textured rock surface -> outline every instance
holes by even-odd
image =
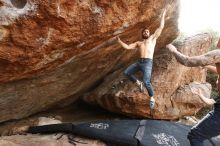
[[[52,135],[22,135],[6,136],[0,137],[0,146],[74,146],[72,145],[79,146],[106,146],[104,143],[97,140],[91,140],[83,138],[77,137],[71,136],[73,135],[58,134],[54,134]]]
[[[148,26],[150,30],[154,31],[158,27],[159,17],[164,7],[168,6],[169,11],[168,11],[166,27],[162,35],[164,37],[159,40],[160,47],[164,45],[166,41],[171,41],[176,36],[177,32],[176,20],[178,15],[177,1],[168,0],[164,2],[159,0],[153,1],[154,0],[146,1],[139,0],[129,1],[125,0],[119,1],[112,1],[76,0],[71,1],[65,0],[59,0],[55,1],[41,0],[37,1],[31,0],[1,0],[2,6],[0,8],[0,30],[1,34],[0,45],[0,62],[1,64],[0,81],[6,81],[15,80],[28,77],[38,72],[56,68],[59,64],[63,64],[69,59],[74,57],[85,59],[82,57],[76,56],[93,49],[98,51],[107,52],[107,47],[112,49],[108,53],[118,54],[117,52],[119,48],[115,48],[112,43],[105,46],[99,47],[98,46],[110,38],[118,34],[123,33],[123,38],[131,38],[128,40],[137,40],[139,35],[138,30],[144,26]],[[94,56],[97,62],[97,56]],[[80,66],[83,68],[86,66]]]
[[[165,28],[162,34],[158,41],[157,50],[174,39],[178,35],[177,24],[179,0],[169,0],[165,1],[157,0],[144,1],[140,0],[126,1],[128,0],[116,1],[107,1],[103,0],[99,1],[91,0],[75,0],[71,1],[67,0],[47,1],[49,0],[24,0],[20,1],[16,0],[0,0],[0,83],[0,122],[12,119],[18,119],[46,109],[56,105],[63,105],[75,100],[86,91],[90,89],[109,73],[125,65],[128,61],[132,61],[131,56],[134,56],[135,52],[129,52],[122,49],[115,43],[114,36],[120,35],[122,39],[132,43],[140,38],[140,31],[143,26],[148,26],[152,32],[158,27],[161,13],[164,7],[168,6]]]
[[[170,54],[168,50],[162,49],[155,54],[153,70],[153,75],[152,82],[155,92],[155,98],[157,102],[155,109],[153,113],[153,118],[160,119],[175,119],[185,115],[192,115],[204,106],[204,105],[197,95],[192,95],[190,88],[200,88],[203,92],[204,96],[209,97],[211,92],[211,87],[209,83],[205,83],[206,75],[206,71],[199,68],[186,67],[180,64],[176,61],[175,57]],[[122,75],[122,71],[117,71],[105,79],[105,81],[94,91],[90,95],[83,97],[86,101],[97,104],[110,111],[117,112],[125,114],[132,116],[147,117],[151,117],[148,102],[149,104],[149,97],[146,91],[142,94],[136,86],[136,85],[129,81]],[[177,44],[180,51],[184,54],[191,56],[202,54],[208,51],[211,41],[211,37],[207,34],[202,34],[187,39],[182,42]],[[201,82],[203,83],[196,83]]]

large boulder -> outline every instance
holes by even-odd
[[[140,29],[147,25],[152,34],[159,25],[160,20],[160,16],[166,6],[167,12],[165,27],[155,49],[157,51],[168,43],[175,39],[178,34],[177,22],[179,10],[179,0],[168,0],[164,1],[158,0],[150,0],[146,1],[138,0],[126,1],[128,0],[114,1],[110,1],[102,0],[98,1],[90,0],[59,0],[55,1],[45,0],[0,0],[0,109],[1,113],[0,118],[0,122],[6,121],[12,119],[18,119],[49,108],[55,106],[69,104],[78,98],[85,92],[92,89],[104,77],[109,73],[124,66],[135,58],[136,51],[124,51],[115,41],[115,36],[120,35],[122,39],[130,43],[140,39]]]
[[[208,98],[210,97],[211,89],[211,85],[206,82],[206,71],[198,67],[186,67],[177,62],[174,56],[166,49],[162,49],[155,54],[153,67],[152,82],[155,92],[156,106],[154,112],[150,111],[149,106],[149,97],[147,92],[145,89],[144,93],[141,93],[136,85],[123,76],[122,71],[117,71],[107,77],[101,85],[89,94],[84,96],[84,100],[90,103],[97,104],[106,109],[110,111],[124,114],[135,117],[147,117],[157,119],[176,119],[188,115],[193,115],[205,105],[196,94],[195,96],[191,91],[192,88],[200,88],[203,92],[204,96]],[[193,56],[203,54],[207,52],[210,46],[211,42],[211,37],[207,34],[201,34],[196,36],[188,38],[181,42],[177,42],[176,45],[182,53],[186,55]],[[141,75],[138,76],[141,78]]]
[[[129,1],[124,0],[120,1],[107,1],[103,0],[99,1],[89,0],[76,0],[72,1],[64,0],[55,1],[41,0],[37,1],[33,0],[0,0],[2,4],[0,8],[0,60],[1,67],[0,78],[0,82],[7,82],[36,75],[36,72],[43,72],[57,68],[60,65],[68,61],[77,62],[77,58],[84,64],[82,59],[90,59],[83,57],[87,57],[89,51],[102,52],[104,57],[106,52],[119,56],[121,52],[114,42],[106,41],[119,34],[122,34],[122,38],[131,41],[137,40],[140,35],[138,31],[146,25],[152,32],[158,27],[161,13],[166,6],[168,9],[166,26],[160,39],[157,48],[163,46],[166,42],[171,41],[176,37],[177,33],[178,1],[173,1],[169,0],[165,1],[156,0],[144,1],[139,0]],[[97,61],[103,57],[97,55],[92,56]],[[79,66],[82,70],[86,66]],[[95,62],[86,61],[86,64]]]

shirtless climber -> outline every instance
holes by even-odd
[[[218,75],[218,78],[216,82],[218,90],[218,95],[215,99],[211,99],[204,97],[199,89],[192,89],[192,92],[198,95],[202,101],[208,105],[214,105],[214,110],[208,113],[199,123],[194,126],[193,126],[188,134],[188,138],[190,142],[191,146],[204,146],[204,140],[209,139],[216,136],[220,135],[220,78],[219,80],[220,72],[220,62],[218,63],[219,62],[215,63],[216,67],[214,66],[209,65],[204,67],[205,68],[209,71],[214,73]],[[173,53],[178,60],[185,60],[179,58],[187,58],[187,57],[178,51],[177,51],[176,47],[171,44],[170,44],[166,47],[171,51],[169,52]],[[217,45],[218,48],[220,48],[220,38],[219,41]],[[200,60],[197,56],[196,61],[201,61],[201,57]],[[194,60],[189,58],[187,60],[187,61]],[[207,54],[204,56],[208,56]]]
[[[140,57],[138,61],[135,63],[129,66],[124,72],[124,73],[129,79],[137,84],[140,88],[141,92],[143,92],[143,84],[144,84],[147,90],[150,97],[150,108],[153,109],[154,109],[155,103],[153,87],[152,88],[151,80],[152,66],[153,56],[155,48],[157,38],[159,37],[164,27],[164,24],[165,20],[164,20],[166,12],[166,9],[165,9],[162,15],[162,16],[159,28],[158,27],[154,33],[155,34],[150,35],[150,33],[149,29],[145,28],[142,31],[142,41],[138,41],[129,45],[128,45],[121,41],[119,37],[116,39],[118,39],[118,43],[125,49],[129,49],[127,50],[138,48],[140,53]],[[137,79],[134,75],[137,71],[139,71],[143,72],[143,82]]]

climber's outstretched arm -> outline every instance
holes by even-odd
[[[166,46],[173,55],[174,55],[178,62],[186,66],[191,67],[204,66],[213,64],[220,63],[220,50],[216,50],[210,51],[208,53],[198,56],[194,56],[190,57],[185,55],[178,51],[177,52],[177,48],[173,45],[171,44],[170,44],[166,45]]]

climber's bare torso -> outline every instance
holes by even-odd
[[[153,56],[155,48],[156,43],[156,39],[151,36],[149,38],[142,41],[137,42],[137,47],[139,50],[140,54],[140,58],[148,58],[153,59]]]

